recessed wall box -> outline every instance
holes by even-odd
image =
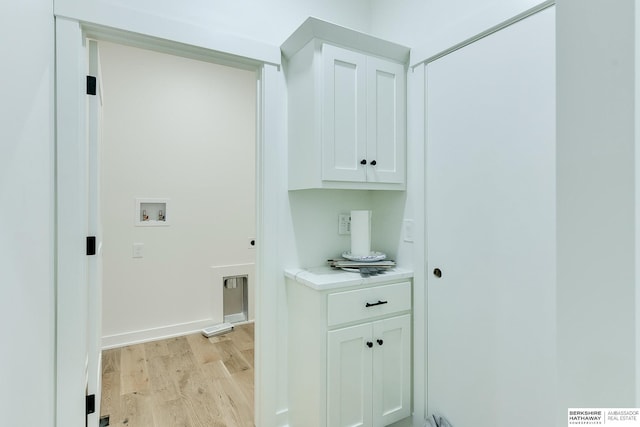
[[[137,226],[166,226],[170,225],[169,220],[169,199],[163,198],[135,198],[134,223]]]

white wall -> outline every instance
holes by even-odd
[[[396,259],[399,251],[400,234],[404,208],[405,192],[387,191],[343,190],[323,190],[301,190],[289,192],[289,199],[297,257],[289,260],[288,266],[305,268],[326,265],[327,259],[339,257],[344,252],[350,250],[350,235],[338,235],[338,214],[349,214],[351,210],[372,210],[372,250],[384,252],[392,259]]]
[[[104,304],[103,335],[108,346],[118,345],[140,337],[140,331],[155,329],[144,334],[145,339],[197,329],[204,323],[218,323],[222,321],[221,305],[214,303],[221,298],[222,283],[214,283],[211,267],[255,263],[255,249],[249,247],[249,238],[255,236],[255,134],[256,77],[254,72],[105,42],[100,42],[104,92],[104,138],[102,146],[102,213],[104,240]],[[134,199],[138,198],[170,198],[167,215],[170,226],[154,227],[134,226]],[[132,258],[132,243],[144,243],[144,258]]]
[[[54,329],[53,226],[54,222],[53,151],[54,147],[53,126],[53,57],[54,53],[52,3],[48,0],[30,0],[3,6],[0,15],[0,55],[2,62],[0,73],[0,207],[0,335],[4,338],[0,355],[0,411],[3,415],[2,424],[21,426],[31,425],[46,426],[52,424],[54,395]],[[19,45],[8,41],[19,39]]]
[[[371,0],[371,30],[373,34],[412,47],[412,65],[434,54],[475,35],[543,2],[539,0],[486,0],[482,1],[472,0],[402,0],[398,1],[378,0]]]
[[[636,204],[635,122],[634,87],[637,73],[634,62],[635,48],[634,12],[637,2],[630,0],[611,2],[604,0],[564,0],[558,2],[558,73],[558,121],[557,174],[558,208],[557,214],[558,270],[558,355],[560,410],[570,407],[632,407],[638,405],[636,377],[638,366],[636,319],[638,315],[636,263],[638,256],[635,240],[637,219]]]

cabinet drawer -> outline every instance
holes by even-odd
[[[328,294],[328,326],[333,326],[345,323],[364,320],[375,317],[403,311],[407,311],[411,309],[411,282],[403,282],[393,284],[336,293]]]

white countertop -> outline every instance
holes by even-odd
[[[328,290],[347,287],[363,285],[373,285],[379,283],[408,279],[413,277],[413,271],[396,267],[382,274],[368,277],[362,277],[360,273],[334,269],[327,266],[317,267],[304,269],[296,268],[285,269],[285,276],[301,284],[316,290]]]

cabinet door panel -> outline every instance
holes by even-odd
[[[411,370],[411,316],[407,314],[373,323],[373,337],[375,349],[373,356],[373,373],[374,379],[373,396],[374,426],[379,427],[385,426],[410,416]]]
[[[324,106],[322,124],[322,164],[323,180],[344,181],[364,181],[366,177],[366,166],[359,164],[366,156],[366,57],[358,53],[324,44],[323,49],[324,73],[323,77],[324,89]]]
[[[367,58],[367,101],[368,105],[367,136],[367,180],[371,182],[402,183],[405,179],[405,86],[405,71],[403,65],[394,63],[376,58]],[[375,166],[370,165],[375,160]]]
[[[369,323],[328,332],[328,372],[327,397],[328,425],[332,427],[343,427],[372,426],[371,392],[372,386],[372,354],[374,349],[367,346],[367,342],[371,342],[372,325]]]

